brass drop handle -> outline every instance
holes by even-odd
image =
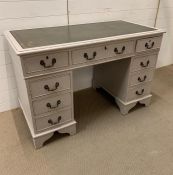
[[[148,67],[148,66],[150,62],[149,59],[146,63],[145,65],[143,62],[140,63],[141,67]]]
[[[120,52],[117,47],[116,49],[115,47],[114,52],[117,54],[123,54],[126,48],[127,47],[123,46]]]
[[[88,59],[86,60],[91,60],[95,59],[95,58],[97,54],[96,52],[93,52],[93,57],[89,57],[87,53],[84,53],[84,58]]]
[[[40,65],[44,67],[45,68],[50,68],[54,66],[56,62],[56,60],[57,59],[53,58],[50,65],[46,65],[45,61],[43,60],[40,61]],[[47,59],[49,59],[48,55],[46,58]]]
[[[145,75],[142,80],[141,77],[138,77],[138,81],[140,82],[144,82],[146,80],[147,76]]]
[[[56,104],[56,106],[52,106],[51,103],[47,103],[46,106],[51,109],[53,109],[58,108],[61,103],[61,100],[58,100]]]
[[[46,86],[45,84],[44,89],[48,91],[53,91],[57,90],[59,86],[59,82],[56,82],[55,84],[55,88],[51,89],[50,88],[47,84]]]
[[[138,96],[143,95],[144,91],[144,89],[142,89],[141,92],[137,91],[136,90],[136,95],[140,95]]]
[[[154,46],[155,42],[152,42],[150,45],[148,42],[145,44],[145,48],[150,49],[152,49]]]
[[[57,121],[52,121],[54,120],[50,119],[48,121],[49,124],[54,125],[59,124],[62,118],[60,115],[57,119]]]

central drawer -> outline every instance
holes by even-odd
[[[65,73],[67,74],[54,74],[50,76],[45,76],[40,78],[36,78],[29,80],[28,84],[29,88],[32,98],[41,96],[46,95],[63,91],[72,89],[71,88],[71,78],[70,73]]]
[[[107,48],[108,56],[111,57],[115,57],[113,56],[120,57],[123,55],[132,54],[135,52],[135,41],[126,41],[128,42],[115,43],[108,45]]]
[[[65,94],[60,95],[52,96],[45,97],[41,99],[33,101],[32,104],[33,102],[33,111],[35,115],[38,115],[57,110],[62,109],[62,108],[70,106],[72,101],[72,95],[70,92]]]
[[[105,49],[105,46],[92,46],[94,47],[80,49],[72,51],[72,64],[76,64],[85,63],[89,61],[92,61],[100,59],[106,58],[107,56]]]
[[[80,64],[93,61],[96,60],[113,57],[117,57],[117,58],[122,56],[123,55],[131,54],[135,52],[135,41],[124,41],[126,42],[108,44],[106,43],[102,46],[95,46],[88,48],[84,48],[72,51],[72,64]]]

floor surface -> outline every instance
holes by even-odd
[[[173,173],[173,65],[156,70],[155,76],[152,88],[153,97],[151,106],[147,107],[138,106],[125,117],[121,115],[116,105],[107,97],[91,89],[80,92],[75,95],[75,114],[78,125],[78,133],[73,136],[60,136],[57,134],[41,149],[35,151],[30,134],[22,113],[20,109],[13,110],[8,112],[0,113],[0,174],[3,175],[172,175]]]

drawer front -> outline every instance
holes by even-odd
[[[58,53],[46,54],[35,56],[27,57],[23,58],[24,69],[25,73],[32,73],[42,71],[44,71],[56,69],[60,69],[60,68],[68,66],[69,64],[68,52],[60,52]]]
[[[72,114],[70,109],[68,110],[62,111],[55,114],[54,114],[44,117],[36,119],[36,130],[39,131],[52,128],[57,127],[63,124],[72,120]]]
[[[137,57],[132,59],[131,72],[143,70],[147,68],[155,68],[157,59],[157,55],[149,55],[151,56]]]
[[[128,41],[130,42],[118,43],[117,43],[109,45],[108,45],[107,49],[108,55],[110,57],[118,56],[117,57],[122,55],[131,54],[135,52],[135,42],[133,41]]]
[[[155,37],[151,38],[143,39],[137,41],[136,52],[148,51],[149,50],[156,49],[160,48],[162,39],[162,37]]]
[[[147,83],[143,85],[139,85],[128,89],[128,95],[127,100],[129,101],[141,98],[145,96],[150,94],[151,90],[151,83]]]
[[[71,93],[66,93],[66,94],[55,96],[49,97],[43,98],[45,99],[37,100],[33,101],[33,110],[35,115],[39,115],[45,113],[53,111],[58,110],[60,109],[71,105]]]
[[[152,70],[145,70],[138,72],[134,72],[136,73],[131,74],[131,79],[130,77],[129,85],[132,86],[147,82],[152,81],[154,72],[154,70],[150,69]]]
[[[96,60],[105,58],[107,57],[106,53],[105,48],[104,46],[100,46],[96,47],[89,48],[77,50],[72,51],[72,64],[77,64],[89,62]]]
[[[46,77],[44,78],[38,78],[30,81],[29,83],[29,87],[32,98],[44,95],[48,95],[49,94],[66,90],[70,90],[71,86],[71,83],[70,74],[66,74],[59,76],[58,74],[54,74],[56,75]]]

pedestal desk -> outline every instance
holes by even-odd
[[[42,147],[44,142],[50,138],[56,130],[60,133],[68,133],[72,135],[76,133],[76,123],[74,113],[73,90],[73,80],[72,76],[73,70],[89,66],[94,66],[93,85],[94,88],[101,87],[111,94],[120,108],[120,112],[124,115],[138,103],[149,105],[151,98],[151,84],[164,31],[157,29],[123,21],[106,22],[45,28],[6,31],[5,34],[9,44],[9,52],[12,58],[12,62],[14,67],[18,91],[18,99],[31,133],[35,147],[38,148]]]

